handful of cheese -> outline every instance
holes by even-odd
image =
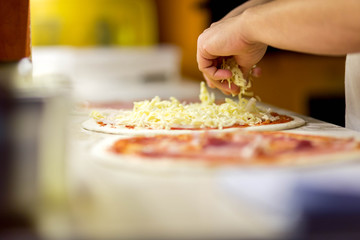
[[[251,92],[246,91],[252,86],[251,84],[251,80],[247,81],[244,77],[243,74],[236,61],[233,57],[229,58],[224,58],[222,62],[221,68],[224,69],[230,70],[232,73],[232,77],[224,80],[228,81],[229,87],[230,89],[232,83],[239,87],[240,87],[240,91],[239,95],[251,96],[254,94]]]

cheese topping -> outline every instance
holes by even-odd
[[[96,121],[116,126],[140,128],[160,129],[183,128],[216,128],[221,129],[225,127],[230,127],[236,125],[255,125],[267,120],[274,121],[279,117],[273,117],[270,113],[270,109],[265,110],[257,107],[255,98],[247,99],[239,97],[238,102],[226,97],[225,102],[221,104],[216,104],[214,94],[209,94],[204,82],[201,82],[201,86],[199,98],[201,103],[182,103],[172,96],[169,100],[162,100],[157,96],[150,100],[134,102],[133,110],[120,111],[116,114],[108,115],[93,111],[90,116]]]

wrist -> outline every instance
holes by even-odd
[[[256,31],[260,30],[256,30],[256,26],[254,20],[255,13],[253,8],[249,8],[244,11],[240,16],[239,14],[238,22],[237,24],[241,31],[241,36],[242,40],[248,44],[253,44],[258,43],[260,42],[256,35]]]

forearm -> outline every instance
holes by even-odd
[[[238,17],[237,24],[241,29],[239,37],[250,43],[260,42],[275,47],[288,50],[298,51],[316,54],[337,55],[360,51],[360,0],[277,0],[265,4],[256,6],[248,9]]]
[[[240,15],[242,13],[247,9],[250,8],[272,1],[273,0],[250,0],[246,2],[237,7],[228,13],[223,19],[224,19]]]

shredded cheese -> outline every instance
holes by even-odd
[[[96,120],[106,119],[105,118],[105,116],[99,112],[95,111],[92,111],[90,115],[90,117],[91,117]]]
[[[108,115],[93,111],[90,116],[96,121],[100,120],[104,122],[113,124],[115,126],[123,126],[139,128],[164,129],[179,128],[216,128],[221,129],[225,127],[230,127],[236,125],[255,125],[267,120],[274,121],[278,119],[270,114],[270,109],[264,110],[256,106],[256,99],[252,98],[248,100],[239,96],[239,100],[235,101],[227,97],[224,103],[220,104],[216,104],[214,94],[209,94],[204,82],[201,82],[199,99],[201,103],[182,103],[177,99],[172,97],[168,100],[162,100],[157,96],[150,100],[135,102],[132,110],[120,111],[115,115]]]
[[[244,77],[243,74],[236,61],[235,58],[231,57],[232,58],[224,58],[222,62],[221,68],[224,69],[230,70],[232,73],[232,77],[228,79],[223,79],[228,82],[230,89],[232,83],[239,87],[240,87],[239,99],[242,95],[249,96],[253,96],[253,94],[254,93],[246,91],[252,86],[251,81],[252,80],[247,81]]]

